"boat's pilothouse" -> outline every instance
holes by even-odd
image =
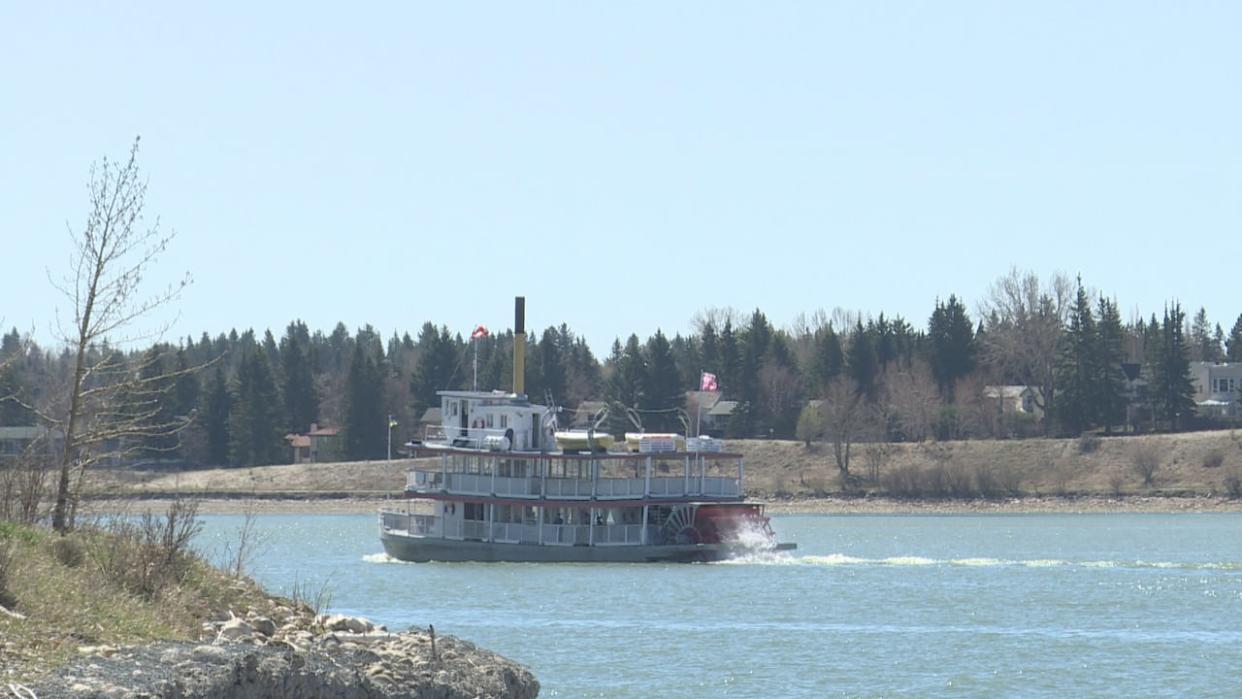
[[[790,549],[793,545],[777,544],[762,505],[743,502],[744,463],[740,454],[725,453],[719,440],[681,435],[632,433],[613,452],[614,437],[598,430],[557,431],[554,408],[530,403],[524,393],[524,303],[519,297],[515,310],[514,383],[512,392],[441,390],[441,425],[429,429],[425,440],[407,445],[416,457],[427,457],[408,471],[405,493],[409,506],[381,511],[381,539],[389,555],[404,560],[588,561],[617,562],[718,560],[762,549]]]
[[[470,391],[438,391],[441,401],[441,425],[428,427],[421,446],[443,446],[501,452],[514,451],[528,452],[547,450],[553,443],[553,425],[548,407],[530,403],[525,396],[497,391],[490,392]],[[411,447],[417,448],[420,444],[412,443]]]

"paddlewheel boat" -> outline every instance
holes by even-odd
[[[422,441],[407,445],[420,462],[408,470],[404,505],[380,510],[381,541],[388,556],[405,561],[625,562],[716,561],[759,551],[790,550],[796,545],[778,543],[761,503],[744,502],[742,455],[721,451],[719,439],[671,440],[666,434],[638,440],[638,451],[607,451],[610,439],[597,439],[591,430],[584,441],[560,439],[568,448],[560,448],[548,407],[531,403],[523,393],[523,300],[519,297],[516,310],[514,391],[440,391],[442,420]]]

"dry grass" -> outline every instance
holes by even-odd
[[[942,476],[960,487],[967,477],[977,482],[982,474],[984,490],[1028,496],[1057,495],[1114,495],[1143,489],[1143,479],[1132,467],[1134,449],[1149,448],[1160,456],[1153,495],[1224,495],[1233,469],[1242,466],[1242,435],[1219,431],[1164,435],[1093,437],[1089,439],[1048,439],[956,441],[885,445],[883,457],[867,464],[867,445],[860,445],[859,480],[842,485],[830,451],[815,443],[809,450],[801,442],[773,440],[728,440],[727,449],[744,454],[747,490],[755,497],[771,497],[779,492],[786,497],[826,496],[847,491],[872,495],[885,494],[885,481],[917,473],[917,480],[936,479],[935,470],[946,469]],[[346,496],[372,498],[399,493],[403,488],[405,471],[415,460],[292,465],[170,473],[100,470],[93,473],[90,487],[94,495],[166,494],[277,497]]]
[[[41,529],[0,522],[0,548],[7,547],[11,554],[7,567],[6,604],[25,619],[0,614],[0,666],[12,671],[19,680],[52,669],[77,652],[79,645],[140,643],[160,639],[197,639],[203,621],[228,609],[269,608],[274,604],[252,581],[236,581],[194,556],[187,556],[177,567],[175,579],[167,577],[157,586],[150,572],[134,578],[134,569],[119,571],[111,566],[117,555],[136,561],[145,555],[134,551],[119,554],[126,545],[118,541],[115,533],[78,531],[63,538]],[[134,588],[148,585],[149,591]]]

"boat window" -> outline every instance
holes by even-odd
[[[488,429],[493,427],[494,417],[492,414],[488,414],[487,417],[487,425]]]
[[[458,406],[456,401],[452,402],[451,413],[452,416],[457,416],[458,414]]]
[[[500,415],[500,428],[507,428],[507,415]]]

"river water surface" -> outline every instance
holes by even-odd
[[[383,556],[375,516],[260,516],[257,522],[266,542],[251,571],[267,588],[287,593],[295,583],[330,586],[332,611],[366,616],[395,629],[434,624],[438,632],[456,635],[518,660],[533,669],[547,697],[1099,696],[1242,696],[1242,514],[1139,515],[815,516],[773,518],[780,539],[799,544],[793,555],[761,556],[729,563],[685,565],[489,564],[405,564]],[[241,517],[207,516],[200,544],[210,554],[237,537]]]

